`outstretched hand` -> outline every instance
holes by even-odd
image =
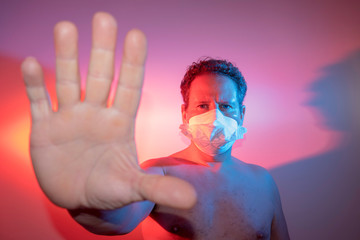
[[[108,13],[96,13],[93,19],[92,47],[84,101],[81,101],[80,77],[78,65],[78,49],[77,45],[78,35],[75,25],[69,22],[59,22],[54,29],[56,56],[56,86],[58,105],[58,110],[54,112],[48,98],[41,67],[34,58],[30,57],[22,63],[22,71],[31,107],[32,124],[30,146],[31,157],[36,175],[41,187],[50,200],[62,207],[70,209],[82,208],[115,209],[136,201],[149,200],[157,203],[179,208],[187,208],[192,206],[196,199],[194,189],[187,183],[177,178],[161,175],[161,169],[152,169],[153,174],[147,174],[139,167],[138,163],[134,138],[135,119],[141,94],[147,48],[146,36],[140,30],[131,30],[126,36],[119,79],[113,104],[107,107],[110,89],[114,74],[114,62],[117,28],[116,20]]]

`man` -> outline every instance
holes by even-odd
[[[246,84],[237,68],[225,61],[215,60],[205,60],[190,67],[182,83],[184,102],[182,108],[183,132],[192,139],[189,147],[168,157],[148,161],[140,168],[138,164],[134,136],[135,119],[141,92],[147,46],[144,34],[138,30],[132,30],[126,35],[121,71],[114,101],[111,106],[107,107],[108,96],[113,75],[114,54],[117,24],[114,18],[106,13],[96,13],[93,20],[93,40],[84,101],[80,101],[80,82],[77,58],[77,29],[71,22],[60,22],[55,27],[56,66],[58,111],[53,112],[45,89],[41,67],[35,59],[29,58],[21,65],[31,107],[32,120],[31,143],[31,157],[36,175],[41,187],[50,200],[59,206],[68,209],[73,218],[87,229],[98,234],[124,234],[130,232],[149,215],[161,226],[157,236],[147,225],[148,221],[143,222],[144,239],[289,239],[277,188],[268,172],[262,168],[244,163],[231,156],[231,148],[234,141],[242,136],[245,130],[242,126],[245,110],[242,103],[246,90]]]

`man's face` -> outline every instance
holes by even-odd
[[[221,111],[225,116],[235,119],[239,125],[242,125],[243,120],[245,112],[245,107],[240,105],[238,99],[237,88],[235,83],[231,79],[227,77],[222,75],[210,74],[205,74],[199,76],[195,78],[191,84],[189,92],[189,101],[187,110],[184,104],[182,106],[182,113],[183,123],[188,123],[190,118],[196,115],[204,113],[210,110],[217,109]]]

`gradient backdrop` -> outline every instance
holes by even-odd
[[[38,187],[31,165],[28,148],[28,139],[30,124],[29,109],[20,71],[20,63],[27,55],[35,56],[43,65],[49,90],[54,101],[54,54],[52,33],[54,24],[61,20],[71,20],[79,26],[80,65],[83,81],[86,75],[91,41],[91,17],[97,11],[108,11],[116,17],[119,25],[117,67],[120,63],[123,39],[128,30],[135,27],[143,30],[148,35],[149,51],[142,98],[137,120],[136,137],[140,161],[170,154],[187,146],[188,142],[179,132],[181,99],[179,85],[187,66],[201,57],[207,56],[225,58],[236,63],[248,82],[248,94],[245,101],[247,108],[244,125],[249,129],[245,139],[237,143],[232,154],[243,161],[261,165],[270,170],[278,184],[291,239],[354,239],[360,235],[360,142],[360,2],[356,0],[317,0],[289,1],[282,0],[176,1],[122,1],[108,0],[98,1],[2,0],[0,4],[0,144],[0,239],[141,239],[141,229],[137,228],[130,236],[100,237],[86,232],[69,217],[66,211],[55,206],[47,200]]]

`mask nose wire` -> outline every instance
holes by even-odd
[[[223,119],[225,115],[221,112],[222,111],[217,108],[213,110],[215,110],[215,118],[218,119]]]

